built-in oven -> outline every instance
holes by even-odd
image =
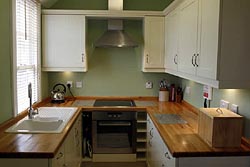
[[[120,112],[120,111],[111,112],[113,111],[94,111],[92,114],[92,121],[93,149],[93,153],[96,154],[100,154],[108,153],[106,154],[121,153],[135,153],[136,151],[136,112],[124,111]]]
[[[133,101],[113,101],[97,100],[93,106],[129,106],[125,111],[124,108],[120,111],[119,109],[115,111],[113,110],[92,111],[92,137],[93,154],[131,154],[136,152],[136,125],[137,113],[134,111],[130,111],[128,108],[135,105]]]

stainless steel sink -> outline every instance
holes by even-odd
[[[68,122],[75,112],[76,112],[77,108],[71,107],[42,107],[38,109],[39,114],[33,119],[28,119],[28,117],[26,117],[15,124],[6,130],[6,132],[13,133],[61,133]]]

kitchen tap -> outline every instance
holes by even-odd
[[[28,117],[29,119],[33,119],[36,114],[38,114],[38,109],[36,113],[32,106],[32,86],[30,82],[28,86],[28,90],[29,104],[30,104],[28,110]]]

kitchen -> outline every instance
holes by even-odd
[[[163,78],[167,78],[168,81],[172,83],[180,83],[183,87],[190,86],[192,92],[188,95],[184,95],[185,100],[198,108],[203,106],[202,89],[202,85],[191,81],[175,77],[167,74],[145,73],[141,73],[141,67],[140,46],[134,50],[128,49],[90,49],[90,52],[93,52],[88,59],[89,69],[87,73],[62,73],[50,72],[42,74],[42,90],[43,98],[48,97],[52,87],[55,83],[60,82],[64,83],[69,80],[76,81],[83,81],[83,89],[72,88],[73,94],[77,96],[154,96],[158,96],[158,82]],[[1,117],[0,118],[2,123],[12,117],[13,104],[12,95],[13,91],[11,87],[12,77],[11,70],[11,49],[10,14],[10,1],[1,1],[1,22],[3,22],[0,33],[3,37],[1,40],[1,61],[1,92],[2,112],[0,112]],[[249,119],[250,117],[248,113],[249,105],[249,100],[250,94],[249,89],[237,89],[233,90],[221,89],[214,89],[213,94],[213,99],[210,105],[215,107],[219,106],[219,100],[223,99],[239,105],[239,113],[245,117],[244,136],[249,137]],[[96,2],[96,8],[86,2],[78,2],[78,4],[71,3],[70,1],[63,1],[61,0],[56,3],[52,9],[102,9],[106,9],[106,5],[105,2]],[[98,27],[106,27],[103,22],[94,20],[89,26],[94,26],[89,33],[94,37],[89,36],[89,41],[94,40],[102,33],[104,29]],[[146,6],[135,4],[131,4],[130,8],[134,9],[137,5],[140,8],[154,10],[163,10],[169,2],[164,2],[167,4],[161,4],[162,2],[152,4],[143,2]],[[128,30],[135,35],[133,37],[139,41],[142,41],[141,23],[135,22],[128,26]],[[153,89],[145,89],[144,86],[146,81],[153,81]],[[96,80],[100,80],[102,82],[96,82]],[[129,79],[130,83],[126,83]]]

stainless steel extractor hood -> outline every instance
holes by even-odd
[[[137,47],[138,45],[123,29],[123,20],[119,19],[109,19],[108,22],[108,29],[95,43],[95,47],[106,47],[104,48],[111,47]],[[109,10],[122,10],[123,8],[123,0],[109,0]]]

